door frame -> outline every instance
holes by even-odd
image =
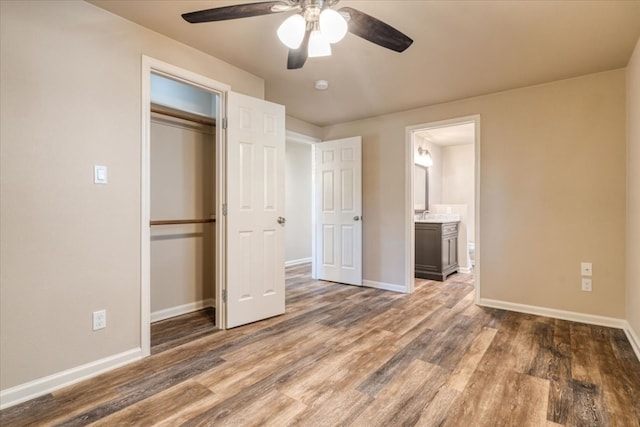
[[[215,298],[216,326],[221,329],[225,329],[226,308],[222,296],[223,288],[226,289],[225,278],[226,219],[222,214],[222,206],[226,201],[226,166],[224,160],[226,156],[226,131],[221,124],[226,116],[227,95],[230,90],[230,86],[195,73],[142,54],[141,79],[141,144],[140,148],[141,168],[140,187],[141,195],[140,218],[140,326],[141,351],[143,357],[150,356],[150,263],[151,259],[150,248],[150,136],[151,116],[150,111],[151,93],[150,86],[152,72],[205,90],[217,95],[219,100],[216,113],[215,150],[216,156],[215,169],[216,183],[215,210],[216,214],[215,231]]]
[[[474,298],[477,305],[480,301],[481,287],[481,264],[480,219],[481,157],[481,122],[481,115],[472,115],[425,123],[406,127],[405,132],[405,238],[406,245],[405,250],[406,257],[405,272],[405,282],[406,292],[410,293],[414,291],[415,240],[414,184],[414,134],[425,129],[451,126],[473,122],[475,126],[474,145],[475,158],[474,183],[475,213],[474,217],[475,225],[475,277],[474,282],[475,294]]]
[[[309,172],[312,182],[309,191],[309,206],[311,206],[311,230],[309,231],[311,236],[311,252],[312,278],[314,274],[316,266],[316,261],[314,256],[315,250],[315,228],[313,227],[314,219],[314,215],[312,207],[313,205],[313,172],[314,144],[321,142],[321,139],[304,134],[288,130],[286,130],[285,145],[285,160],[286,158],[286,152],[287,144],[291,143],[295,143],[307,145],[310,147],[310,156],[311,168]],[[289,213],[285,211],[285,218],[289,219]],[[286,186],[289,178],[285,176],[285,186]],[[286,251],[285,253],[285,268],[286,266]],[[286,237],[285,239],[285,252],[286,250]]]

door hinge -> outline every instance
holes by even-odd
[[[227,119],[228,118],[224,117],[222,119],[222,129],[227,129],[228,125]]]
[[[227,214],[227,205],[225,202],[222,206],[222,212],[223,216],[226,216]]]
[[[224,289],[222,291],[222,298],[224,303],[228,302],[227,301],[227,291],[228,290]]]

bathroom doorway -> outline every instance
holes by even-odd
[[[406,129],[407,152],[406,161],[406,225],[408,262],[406,267],[407,289],[413,292],[416,267],[416,222],[449,221],[458,222],[458,232],[457,243],[455,249],[457,266],[456,271],[460,274],[475,274],[475,300],[479,300],[480,278],[479,210],[480,202],[480,117],[476,115],[411,126]]]

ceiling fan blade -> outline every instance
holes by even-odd
[[[269,1],[265,2],[242,4],[208,9],[182,14],[183,19],[190,23],[200,23],[226,20],[242,18],[278,13],[286,10],[282,10],[274,6],[286,6],[287,4],[280,1]]]
[[[289,49],[287,64],[287,69],[298,69],[302,68],[306,61],[308,56],[308,44],[311,32],[310,27],[306,32],[303,39],[302,43],[298,49]]]
[[[413,42],[413,40],[401,32],[387,24],[371,16],[350,7],[343,7],[338,11],[347,13],[351,16],[348,22],[348,28],[350,32],[364,39],[381,46],[398,52],[402,52],[408,48]]]

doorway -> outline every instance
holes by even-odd
[[[457,257],[459,261],[458,272],[469,273],[473,270],[475,287],[475,301],[479,300],[480,290],[480,115],[474,115],[406,127],[406,225],[407,247],[406,284],[409,292],[413,292],[414,286],[416,219],[426,214],[431,217],[443,215],[452,215],[459,218],[459,233],[457,241]],[[428,194],[428,198],[419,210],[416,210],[416,202],[423,202],[415,196],[419,188],[422,195]],[[416,168],[420,172],[425,171],[426,177],[423,188],[416,184],[417,175]]]
[[[152,72],[151,80],[150,167],[150,222],[151,258],[150,263],[151,323],[157,322],[209,308],[214,313],[215,275],[215,158],[216,111],[219,107],[219,95]]]
[[[222,330],[283,314],[285,310],[284,279],[284,176],[285,112],[284,106],[230,91],[229,86],[180,68],[143,55],[142,64],[141,110],[142,114],[141,139],[141,213],[140,217],[141,273],[140,287],[141,323],[141,350],[143,357],[150,355],[150,283],[151,275],[150,248],[151,200],[150,180],[151,75],[156,74],[215,95],[217,106],[213,114],[217,125],[214,134],[215,145],[212,149],[215,154],[214,227],[215,238],[213,279],[214,283],[215,324]]]
[[[143,56],[141,81],[142,87],[141,208],[141,344],[143,356],[149,356],[151,348],[151,312],[158,313],[154,320],[174,314],[181,314],[205,305],[213,305],[215,312],[215,326],[224,328],[225,307],[222,303],[222,285],[225,271],[224,258],[225,231],[224,220],[216,217],[216,213],[222,212],[222,203],[225,197],[226,172],[224,160],[225,155],[224,130],[218,127],[213,132],[213,125],[220,124],[225,116],[226,98],[230,88],[226,85],[149,57]],[[151,146],[152,118],[157,121],[166,120],[165,127],[172,127],[174,132],[190,134],[190,155],[194,158],[199,154],[209,158],[209,167],[200,167],[197,179],[203,186],[206,180],[208,196],[201,199],[187,211],[180,207],[171,206],[171,201],[161,201],[157,207],[152,199],[151,176],[152,171]],[[160,305],[151,304],[152,252],[152,226],[193,228],[186,231],[182,228],[172,235],[165,230],[155,237],[159,247],[167,243],[183,247],[179,250],[188,253],[200,252],[199,258],[206,257],[210,267],[206,277],[201,267],[199,276],[192,280],[190,293],[194,300],[190,302],[179,304],[172,309],[156,310]],[[168,101],[162,98],[155,100],[157,112],[152,113],[151,79],[160,77],[164,83],[171,85],[180,84],[183,89],[197,94],[187,99]],[[176,154],[176,148],[165,142],[165,152],[153,160],[169,163]],[[182,171],[180,166],[174,164],[171,172],[176,179],[191,179],[193,184],[194,176]],[[211,100],[208,112],[196,107],[197,98],[207,97]],[[173,224],[152,225],[151,220],[174,222]],[[159,214],[173,217],[151,218],[152,209]],[[184,111],[193,109],[200,114],[189,114]],[[176,249],[166,248],[160,250],[166,253]],[[200,290],[196,291],[194,283],[199,283]],[[170,107],[159,105],[174,102]],[[198,276],[195,269],[190,274]],[[200,119],[201,123],[196,123],[194,119]],[[197,238],[201,244],[194,244]],[[170,114],[178,117],[168,118]],[[176,121],[182,122],[176,127]]]

